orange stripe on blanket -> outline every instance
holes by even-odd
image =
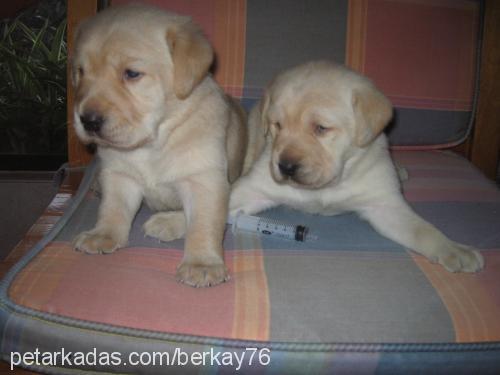
[[[215,78],[228,94],[238,97],[242,97],[243,88],[246,40],[246,0],[215,0],[214,5],[215,9],[214,16],[213,45],[217,55],[217,68],[215,74]]]
[[[350,0],[348,7],[347,32],[346,43],[346,59],[345,64],[352,69],[361,73],[364,73],[365,52],[366,34],[366,30],[367,8],[368,10],[367,0]]]
[[[23,269],[17,276],[8,292],[9,296],[15,303],[29,307],[38,310],[43,310],[43,308],[51,298],[64,277],[66,272],[75,261],[78,256],[76,251],[68,251],[68,245],[61,243],[51,243],[51,252],[42,252]],[[36,298],[32,297],[36,294]]]
[[[264,264],[264,258],[259,239],[253,236],[237,235],[236,238],[237,242],[246,241],[251,241],[253,246],[256,250],[233,251],[232,267],[234,272],[235,294],[235,308],[232,335],[235,338],[244,338],[250,340],[266,341],[269,340],[270,330],[270,304],[267,279]]]
[[[496,341],[500,340],[500,254],[498,250],[482,251],[485,261],[485,269],[478,274],[452,273],[445,270],[439,265],[431,263],[421,255],[412,254],[413,259],[427,277],[441,298],[449,313],[455,329],[456,343]]]

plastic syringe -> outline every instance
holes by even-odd
[[[277,220],[248,215],[238,212],[237,214],[228,216],[228,224],[232,224],[232,232],[242,231],[260,234],[268,236],[273,236],[301,242],[315,240],[318,238],[311,234],[308,227],[303,225],[295,225],[281,222]]]

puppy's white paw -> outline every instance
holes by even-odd
[[[105,233],[101,233],[94,230],[81,232],[73,241],[73,245],[74,249],[80,251],[84,252],[88,254],[105,254],[112,253],[124,245],[121,242],[115,239],[110,235]]]
[[[174,211],[172,212],[160,212],[153,215],[144,223],[143,228],[144,231],[147,236],[153,237],[166,242],[178,239],[183,237],[186,231],[186,227],[184,213],[181,211]]]
[[[437,262],[450,272],[466,272],[471,273],[479,271],[484,267],[484,260],[481,254],[474,248],[464,245],[456,243],[451,243],[447,250],[438,256]]]
[[[176,275],[176,280],[180,282],[196,288],[213,286],[228,281],[230,278],[228,271],[224,264],[208,265],[190,263],[190,262],[183,261],[178,267]]]

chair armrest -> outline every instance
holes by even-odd
[[[485,13],[483,29],[483,38],[480,77],[479,98],[470,154],[470,160],[488,177],[492,179],[496,177],[500,154],[500,46],[497,41],[500,40],[500,24],[497,19],[500,19],[500,2],[493,0],[485,0]]]

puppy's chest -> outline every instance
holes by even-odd
[[[129,155],[125,158],[116,159],[109,167],[116,172],[127,175],[140,186],[145,203],[153,210],[177,209],[182,207],[180,201],[175,185],[176,181],[180,178],[177,165],[174,163],[169,163],[169,158],[166,157],[159,160],[145,153],[141,154],[137,153],[133,155]]]
[[[353,195],[349,190],[339,186],[337,189],[305,190],[301,190],[300,193],[295,196],[288,195],[285,204],[289,205],[297,209],[314,214],[329,215],[337,215],[354,209]]]
[[[333,216],[347,211],[351,211],[352,207],[341,202],[329,200],[312,199],[307,201],[297,201],[289,204],[300,210],[314,214],[329,215]]]
[[[144,186],[143,194],[145,203],[152,209],[157,211],[164,210],[169,210],[178,209],[182,208],[182,204],[178,194],[173,185],[163,184],[158,184],[156,185],[150,184]]]
[[[175,186],[176,179],[169,173],[165,169],[161,168],[152,169],[150,168],[145,168],[140,175],[140,181],[142,186],[145,203],[153,210],[180,209],[182,205]]]

